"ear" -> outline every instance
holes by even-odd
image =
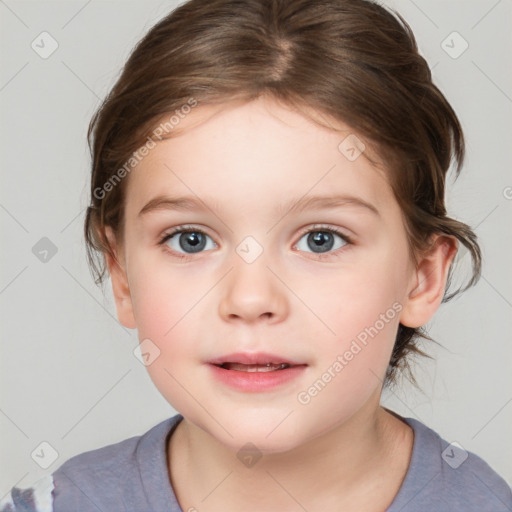
[[[116,238],[111,228],[106,226],[106,236],[113,250],[115,258],[107,252],[105,256],[107,265],[111,279],[114,298],[116,305],[117,315],[120,323],[127,328],[135,329],[136,325],[127,275],[123,255],[117,243]]]
[[[449,269],[457,251],[457,241],[455,237],[446,235],[435,235],[430,247],[422,256],[414,272],[405,302],[400,321],[404,326],[416,328],[426,324],[433,316],[441,303],[445,290]]]

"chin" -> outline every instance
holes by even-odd
[[[261,409],[245,414],[240,410],[222,419],[222,415],[216,416],[225,430],[216,423],[208,421],[208,427],[204,429],[226,447],[237,452],[249,443],[253,445],[263,454],[280,453],[288,451],[302,444],[306,440],[301,438],[300,432],[296,422],[297,418],[292,419],[293,413],[287,419],[283,411],[273,411],[266,414]]]

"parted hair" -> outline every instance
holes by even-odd
[[[453,166],[456,178],[462,169],[465,151],[463,130],[456,114],[443,94],[433,82],[429,65],[419,53],[413,31],[400,14],[374,1],[365,0],[190,0],[179,6],[150,29],[131,52],[116,82],[91,119],[88,132],[88,140],[92,158],[90,203],[86,212],[85,235],[89,265],[97,283],[102,283],[107,273],[106,255],[116,255],[105,233],[108,225],[122,244],[124,224],[123,216],[127,178],[120,181],[120,172],[141,145],[154,139],[155,127],[174,113],[178,114],[188,105],[220,104],[231,100],[251,101],[265,94],[304,113],[314,109],[324,121],[315,116],[314,121],[335,130],[329,119],[338,120],[349,126],[385,164],[386,175],[402,212],[413,261],[429,248],[433,234],[453,235],[472,257],[472,272],[465,286],[449,291],[454,263],[450,268],[444,302],[476,283],[481,273],[481,253],[475,234],[469,226],[448,216],[445,205],[445,187],[448,171]],[[413,328],[399,324],[385,384],[395,383],[399,373],[407,373],[414,383],[410,361],[413,354],[427,355],[417,344],[422,339],[432,341],[423,327]],[[169,129],[164,137],[171,137],[175,131]]]

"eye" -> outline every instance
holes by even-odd
[[[299,250],[306,252],[309,250],[321,258],[335,255],[337,250],[346,246],[352,244],[350,237],[334,228],[320,226],[316,226],[305,231],[296,245]],[[200,229],[188,226],[179,226],[170,233],[165,234],[159,242],[159,245],[164,245],[170,248],[172,252],[183,258],[217,247],[217,244],[212,240],[210,236]]]
[[[183,254],[183,252],[187,255],[196,253],[216,247],[216,245],[211,238],[211,237],[204,232],[196,228],[184,227],[180,227],[165,235],[159,243],[161,245],[167,245],[173,251],[179,254]]]
[[[321,256],[327,253],[334,251],[352,243],[350,238],[336,229],[319,226],[320,227],[309,228],[303,235],[297,244],[298,249],[302,251],[308,252],[308,248],[312,252]]]

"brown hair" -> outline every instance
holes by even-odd
[[[352,128],[383,159],[394,194],[402,210],[413,258],[426,249],[433,234],[453,235],[471,253],[473,264],[472,277],[464,288],[448,294],[448,284],[443,302],[476,283],[480,275],[481,255],[476,236],[468,226],[447,216],[444,201],[446,176],[453,157],[456,162],[456,177],[461,170],[465,151],[463,131],[455,113],[446,99],[433,82],[428,64],[419,53],[411,28],[399,14],[369,0],[190,0],[177,8],[154,26],[135,47],[115,85],[91,120],[88,136],[92,157],[91,202],[86,214],[85,231],[89,263],[99,285],[106,275],[105,252],[116,257],[105,235],[105,227],[110,226],[118,238],[122,239],[125,180],[119,179],[127,173],[126,163],[151,134],[158,122],[175,112],[178,116],[185,105],[220,103],[237,99],[249,101],[265,94],[298,109],[311,108],[331,119],[338,119]],[[416,344],[422,338],[431,340],[422,328],[414,329],[400,324],[385,384],[394,383],[398,370],[407,370],[411,378],[408,354],[425,354]]]

